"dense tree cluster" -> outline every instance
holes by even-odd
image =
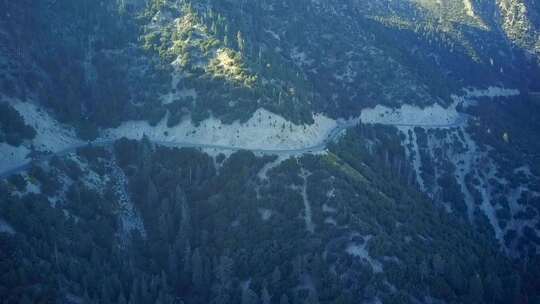
[[[48,302],[60,299],[93,303],[351,303],[378,299],[385,303],[412,303],[429,297],[455,303],[507,303],[521,300],[535,288],[535,265],[522,274],[484,235],[477,233],[458,216],[447,213],[411,187],[413,180],[402,148],[392,129],[358,126],[331,147],[328,155],[291,158],[268,170],[262,170],[277,159],[243,151],[227,156],[212,157],[195,149],[175,149],[153,146],[150,142],[118,141],[111,150],[95,147],[82,148],[76,157],[55,158],[47,164],[37,165],[26,174],[13,177],[1,183],[0,211],[3,219],[12,226],[14,233],[0,232],[1,257],[0,296],[8,303]],[[119,181],[118,169],[126,178],[125,190],[136,211],[128,220],[141,216],[142,228],[125,232],[124,207],[116,189]],[[25,191],[31,185],[42,190],[36,194]]]
[[[21,144],[23,140],[28,139],[32,139],[36,136],[36,131],[30,126],[26,125],[23,119],[19,113],[11,106],[6,102],[0,102],[0,143],[5,142],[11,145],[16,146]]]
[[[155,63],[159,61],[146,53],[136,45],[138,37],[138,26],[133,12],[122,10],[120,4],[108,4],[92,1],[77,2],[61,0],[57,1],[42,1],[38,3],[23,1],[0,3],[0,8],[11,17],[3,19],[0,25],[6,32],[1,35],[2,42],[2,55],[7,61],[7,66],[0,80],[5,88],[2,93],[22,99],[36,99],[52,109],[60,121],[69,123],[75,126],[83,138],[95,138],[98,127],[109,127],[116,126],[122,121],[132,119],[145,119],[151,121],[156,114],[155,106],[162,87],[170,80],[168,73]],[[161,110],[159,119],[165,114]]]
[[[363,108],[377,104],[395,105],[412,102],[416,104],[449,103],[451,95],[463,87],[491,85],[496,82],[519,88],[538,87],[538,66],[530,63],[525,52],[508,44],[498,31],[488,29],[497,27],[496,22],[482,12],[495,10],[486,0],[473,6],[478,16],[469,16],[462,2],[429,5],[424,3],[370,1],[364,5],[334,0],[321,4],[310,1],[253,1],[187,0],[117,1],[104,3],[86,0],[76,4],[66,0],[34,4],[28,1],[2,2],[0,8],[11,16],[1,21],[0,26],[7,30],[0,35],[2,44],[0,65],[5,72],[0,75],[1,86],[5,94],[23,99],[33,97],[54,109],[60,119],[75,125],[84,138],[95,138],[98,127],[113,127],[126,120],[143,119],[155,124],[168,113],[168,126],[174,126],[188,113],[196,123],[212,115],[227,123],[247,119],[261,106],[296,123],[312,123],[312,112],[322,112],[333,117],[357,115]]]

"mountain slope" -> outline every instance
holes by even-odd
[[[311,112],[322,112],[334,118],[358,116],[361,109],[376,104],[396,105],[407,103],[426,105],[435,103],[450,104],[450,94],[458,94],[463,87],[485,87],[493,85],[519,88],[524,92],[538,87],[538,66],[535,57],[537,14],[534,4],[516,1],[482,1],[478,3],[446,1],[391,2],[381,1],[328,1],[324,3],[305,0],[293,3],[278,1],[263,1],[248,3],[241,1],[122,1],[103,4],[88,1],[75,5],[67,0],[38,3],[2,1],[2,8],[6,15],[2,24],[4,73],[2,79],[5,94],[23,98],[32,98],[53,108],[61,120],[77,125],[86,136],[92,136],[94,127],[116,127],[121,121],[145,119],[155,124],[169,111],[169,125],[176,125],[188,113],[194,121],[201,121],[211,115],[229,123],[238,119],[245,121],[261,106],[296,123],[312,123]]]
[[[18,1],[0,0],[0,213],[0,298],[7,303],[61,302],[66,303],[534,303],[539,300],[540,198],[540,97],[539,5],[530,0],[408,0],[294,0],[160,0],[72,1],[66,0]]]
[[[223,298],[227,302],[238,302],[248,294],[264,297],[267,292],[275,301],[287,296],[293,304],[316,300],[321,303],[371,301],[416,303],[439,301],[505,303],[521,300],[528,287],[520,284],[519,275],[509,260],[498,254],[486,236],[472,231],[468,224],[436,207],[420,193],[409,189],[404,178],[409,170],[404,152],[391,129],[365,127],[353,130],[325,156],[308,156],[290,159],[268,170],[260,171],[276,160],[271,158],[259,158],[248,152],[238,152],[226,158],[222,155],[214,158],[192,149],[172,149],[152,146],[147,142],[118,141],[113,149],[89,148],[35,167],[27,173],[2,182],[2,219],[11,229],[9,233],[0,233],[5,258],[1,294],[9,303],[30,300],[62,299],[66,303],[116,301],[172,303],[175,298],[188,303],[205,303]],[[366,141],[382,136],[387,139],[373,146],[370,153],[365,147]],[[398,162],[403,173],[396,177],[391,170]],[[100,280],[105,273],[109,279]]]

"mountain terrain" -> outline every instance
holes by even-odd
[[[78,0],[0,0],[0,297],[2,303],[538,303],[540,299],[540,5],[532,0],[256,0]]]

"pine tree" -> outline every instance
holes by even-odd
[[[242,291],[241,304],[257,304],[259,303],[259,299],[256,293],[248,287],[247,287]]]
[[[482,303],[483,301],[484,292],[483,287],[482,281],[479,275],[475,274],[470,278],[469,283],[469,298],[472,302],[477,303]]]
[[[183,251],[183,255],[182,259],[183,264],[182,267],[182,271],[180,274],[180,283],[184,286],[188,286],[192,281],[192,257],[191,246],[189,242],[188,241]]]
[[[314,289],[310,289],[308,295],[308,296],[305,302],[307,304],[317,304],[319,303],[318,296],[315,290]]]
[[[445,277],[450,285],[458,294],[462,294],[466,292],[466,278],[463,277],[463,272],[457,262],[456,258],[452,257],[449,261],[449,265],[447,269]]]
[[[160,274],[160,289],[166,291],[168,288],[168,280],[166,272],[163,269]]]
[[[100,303],[105,303],[103,304],[111,303],[110,300],[110,294],[107,286],[108,286],[107,282],[104,282],[101,287],[100,296]]]
[[[191,273],[192,271],[192,255],[191,246],[189,242],[188,241],[183,251],[184,252],[183,261],[184,262],[183,267],[183,271],[187,273]]]
[[[489,296],[489,298],[485,300],[490,303],[497,303],[501,301],[502,299],[502,294],[503,290],[502,283],[498,276],[494,273],[490,273],[486,278],[485,283],[485,293],[488,298]]]
[[[242,35],[240,31],[238,31],[237,34],[237,38],[238,48],[241,53],[244,53],[245,47],[245,42]]]
[[[158,225],[159,236],[164,240],[168,241],[169,239],[168,233],[169,229],[169,213],[166,211],[162,210],[159,214]],[[165,198],[164,203],[169,202]]]
[[[204,286],[204,274],[203,261],[200,252],[199,248],[197,248],[194,252],[192,258],[192,283],[195,289],[200,292],[203,290]]]
[[[212,288],[214,295],[214,303],[219,304],[224,304],[229,302],[230,298],[231,288],[232,284],[233,260],[226,256],[222,256],[217,263],[216,267],[214,269],[215,282]]]
[[[84,304],[88,304],[92,302],[90,297],[88,293],[88,290],[85,288],[83,296],[83,302]]]
[[[131,290],[129,298],[129,303],[132,304],[136,304],[140,303],[140,298],[139,279],[137,278],[135,278],[132,283]]]
[[[30,304],[35,303],[35,302],[31,300],[29,296],[25,294],[26,295],[23,295],[20,301],[20,304]]]
[[[281,281],[281,272],[279,266],[276,266],[272,274],[272,279],[271,284],[272,282],[272,288],[277,289],[279,288]]]
[[[116,303],[119,304],[127,304],[127,301],[123,293],[124,292],[120,292],[120,293],[117,299]]]
[[[168,265],[167,269],[168,269],[171,281],[173,286],[177,284],[178,283],[179,275],[179,271],[180,271],[178,263],[179,259],[177,255],[177,251],[171,246],[169,246],[168,257]]]
[[[147,206],[152,206],[152,205],[157,203],[159,196],[157,189],[152,179],[149,179],[148,186],[147,199],[146,204],[147,202]]]
[[[445,262],[440,254],[435,254],[433,258],[433,268],[436,274],[443,274],[445,269]]]
[[[429,266],[425,259],[420,264],[419,269],[420,277],[421,281],[423,281],[429,276],[430,272]]]
[[[146,303],[150,301],[149,284],[148,286],[147,280],[145,275],[143,275],[141,276],[140,285],[140,302],[142,303]]]
[[[262,304],[271,304],[271,297],[265,284],[261,292],[261,300]]]

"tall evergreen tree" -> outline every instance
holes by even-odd
[[[201,256],[199,248],[196,248],[193,254],[192,259],[192,283],[196,291],[202,292],[204,289],[204,270],[203,259]]]
[[[482,281],[479,275],[475,274],[470,278],[469,283],[469,298],[472,302],[477,303],[483,303],[484,290]]]
[[[261,292],[261,303],[264,304],[271,304],[271,297],[266,286],[266,284],[265,283]]]
[[[253,290],[248,287],[247,287],[242,290],[241,300],[241,304],[255,304],[259,303],[259,299],[257,295]]]

